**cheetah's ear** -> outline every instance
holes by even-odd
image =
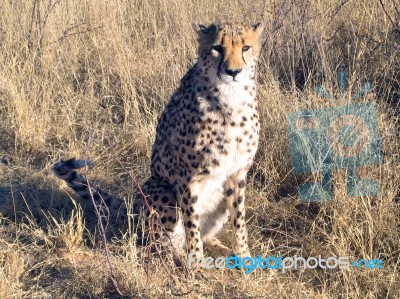
[[[206,35],[213,34],[216,30],[216,25],[214,24],[209,25],[211,26],[207,26],[199,24],[193,24],[194,29],[201,35]]]
[[[254,31],[255,32],[256,32],[259,37],[263,31],[264,28],[262,23],[258,22],[254,24],[253,23],[252,27]]]

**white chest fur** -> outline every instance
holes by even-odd
[[[219,88],[218,99],[221,110],[217,112],[208,113],[206,117],[214,120],[218,120],[216,132],[222,136],[216,135],[221,138],[222,142],[218,143],[214,142],[210,145],[210,140],[206,141],[205,145],[212,148],[211,153],[205,157],[205,163],[208,167],[209,172],[207,176],[202,176],[191,186],[196,186],[202,195],[199,199],[198,204],[203,215],[207,215],[214,212],[217,208],[223,197],[223,185],[229,177],[235,175],[240,171],[249,167],[257,150],[258,140],[258,116],[256,108],[256,102],[253,84],[222,84],[216,88]],[[205,101],[200,103],[202,111],[207,111],[207,107],[208,103]],[[200,150],[204,145],[200,145],[198,149]],[[221,126],[221,121],[226,124]]]
[[[240,170],[246,167],[251,163],[256,151],[258,143],[258,125],[256,125],[258,118],[256,107],[255,93],[253,89],[254,83],[250,82],[250,84],[222,84],[218,87],[220,91],[219,101],[222,105],[222,110],[227,124],[224,127],[223,132],[226,143],[226,152],[220,153],[218,158],[221,166],[219,171],[227,176],[233,175]]]

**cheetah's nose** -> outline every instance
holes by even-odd
[[[242,70],[243,69],[230,70],[232,69],[225,69],[225,72],[229,75],[233,77],[234,77],[239,74]]]

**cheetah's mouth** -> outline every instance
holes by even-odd
[[[240,82],[241,81],[238,77],[238,76],[233,77],[230,75],[224,73],[220,71],[217,74],[218,79],[223,82],[226,83],[236,82]]]

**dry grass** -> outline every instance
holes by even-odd
[[[143,182],[149,171],[149,158],[157,117],[181,78],[196,58],[196,43],[192,23],[227,19],[263,21],[266,27],[265,44],[259,69],[259,99],[262,118],[262,138],[255,165],[249,178],[248,198],[249,236],[252,253],[265,255],[338,256],[384,260],[384,269],[293,270],[286,273],[256,270],[248,276],[232,270],[209,271],[209,280],[195,281],[170,272],[156,259],[145,262],[139,258],[134,234],[129,231],[120,238],[110,241],[111,260],[121,291],[129,298],[173,297],[179,293],[191,298],[217,297],[240,298],[395,298],[400,296],[400,228],[399,197],[400,175],[398,100],[400,96],[400,17],[393,1],[384,1],[386,14],[379,0],[367,2],[362,0],[338,1],[333,0],[265,1],[225,1],[85,0],[36,0],[24,1],[2,0],[0,22],[0,214],[0,298],[96,298],[118,296],[109,278],[103,249],[97,230],[91,229],[68,189],[49,172],[52,163],[64,157],[89,157],[98,164],[89,175],[101,185],[131,202],[136,192],[126,169]],[[335,105],[315,94],[314,85],[322,83],[332,93],[338,94],[336,73],[341,69],[349,69],[350,89],[354,92],[369,80],[375,88],[364,100],[377,101],[379,111],[379,126],[384,156],[382,165],[360,171],[381,181],[382,191],[379,197],[347,197],[344,171],[335,172],[335,192],[333,201],[323,204],[306,204],[297,200],[296,191],[305,178],[294,177],[291,168],[285,114],[290,111]],[[230,235],[228,226],[222,237],[228,245]],[[123,163],[116,161],[115,150]]]

